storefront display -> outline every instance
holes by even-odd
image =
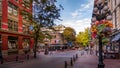
[[[17,54],[18,52],[18,41],[17,43],[18,39],[17,37],[8,36],[8,54]]]
[[[30,46],[29,42],[30,44],[30,39],[28,39],[24,38],[22,44],[23,50],[26,55],[30,50]]]

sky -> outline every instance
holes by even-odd
[[[90,27],[91,20],[93,7],[93,2],[95,1],[91,0],[57,0],[57,4],[61,4],[63,6],[64,10],[61,11],[61,17],[62,21],[56,21],[56,24],[59,24],[57,25],[61,24],[67,27],[72,27],[74,30],[75,28],[75,30],[77,34],[82,31],[84,31],[85,28]]]

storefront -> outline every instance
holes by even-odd
[[[8,36],[8,55],[13,54],[18,54],[18,37],[10,36]]]
[[[11,32],[12,33],[8,32],[0,32],[0,41],[1,39],[0,44],[2,50],[1,51],[1,52],[3,56],[3,57],[8,55],[19,54],[24,54],[28,52],[29,51],[30,53],[30,50],[32,54],[32,50],[34,45],[34,38],[30,35],[20,34],[16,33],[16,35],[14,32],[14,34]]]
[[[113,50],[119,52],[120,54],[120,32],[116,33],[118,34],[113,35],[111,42],[112,42]]]

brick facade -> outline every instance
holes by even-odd
[[[34,40],[30,33],[30,30],[29,29],[30,25],[27,19],[24,15],[21,14],[22,9],[23,10],[28,13],[31,13],[32,10],[31,7],[27,8],[25,6],[24,7],[22,3],[23,1],[21,0],[1,0],[0,3],[1,7],[0,5],[0,39],[1,43],[0,45],[2,48],[2,53],[3,55],[14,54],[20,54],[18,53],[23,52],[24,54],[23,50],[26,45],[30,45],[28,46],[32,49],[33,48]]]

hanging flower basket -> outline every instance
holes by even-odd
[[[97,21],[91,25],[92,38],[97,38],[97,35],[104,37],[103,39],[102,37],[102,40],[103,44],[109,42],[109,39],[108,38],[112,32],[113,25],[111,21],[105,20],[101,20],[103,21]]]

